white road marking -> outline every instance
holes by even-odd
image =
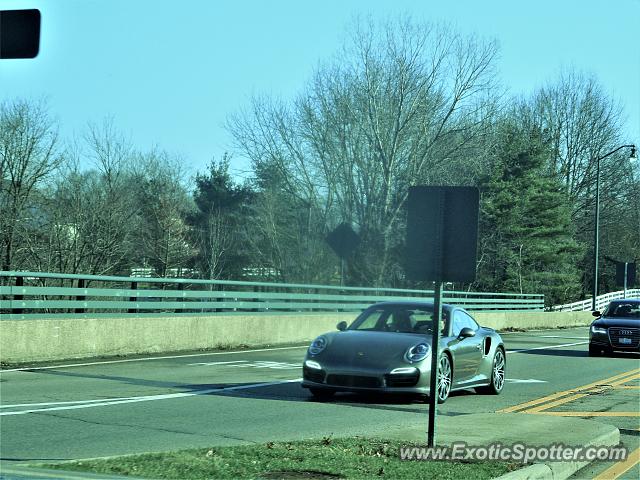
[[[298,378],[296,379],[288,380],[272,382],[267,382],[258,384],[248,385],[242,385],[231,387],[227,387],[221,390],[226,391],[234,391],[261,387],[278,385],[282,384],[300,382],[302,381],[302,378]]]
[[[538,330],[534,329],[514,332],[502,332],[498,331],[501,337],[508,335],[521,335],[525,337],[541,337],[544,335],[535,335],[538,333],[542,333],[552,331],[557,331],[557,329],[551,329],[545,328],[547,329]],[[573,327],[566,329],[567,333],[572,334],[578,333],[571,330],[583,330],[590,327],[589,325],[585,325],[581,327]],[[563,338],[571,338],[569,337],[562,337]]]
[[[504,381],[511,383],[521,384],[542,383],[547,383],[547,381],[535,379],[522,379],[508,378]]]
[[[589,342],[587,341],[585,342],[570,343],[568,344],[554,345],[544,346],[526,349],[514,350],[507,350],[507,353],[511,354],[539,350],[567,347],[572,346],[588,344]]]
[[[306,343],[305,345],[286,347],[278,347],[258,349],[221,352],[216,352],[193,354],[151,357],[119,360],[101,361],[59,365],[36,367],[24,367],[12,369],[6,369],[0,370],[0,374],[11,372],[32,371],[39,370],[56,369],[87,366],[108,364],[112,364],[147,361],[167,359],[187,358],[207,356],[238,354],[245,353],[264,352],[295,349],[307,348]]]
[[[187,364],[190,366],[208,366],[225,365],[241,363],[248,362],[245,360],[241,360],[237,361],[233,361],[219,362],[213,362],[195,363]]]
[[[73,404],[86,404],[90,403],[103,402],[107,400],[116,401],[136,398],[140,397],[114,397],[112,398],[107,398],[88,400],[67,401],[55,402],[32,403],[22,404],[0,405],[0,409],[3,408],[31,407],[38,406],[66,405]]]
[[[290,383],[300,382],[302,378],[297,379],[269,382],[247,385],[240,385],[231,387],[215,388],[191,392],[155,395],[125,398],[105,401],[85,401],[89,403],[59,406],[48,408],[31,409],[7,412],[0,412],[0,416],[21,415],[40,412],[81,409],[121,404],[153,401],[189,397],[209,394],[212,393],[220,393],[278,385]],[[41,404],[33,404],[30,406],[37,405],[43,405]]]
[[[302,364],[268,361],[255,361],[255,362],[239,364],[230,365],[230,367],[245,368],[258,368],[281,369],[297,369],[301,368]]]
[[[257,349],[222,352],[215,352],[192,354],[175,355],[127,359],[90,362],[56,365],[37,367],[23,367],[11,369],[1,369],[0,374],[14,372],[31,371],[91,366],[96,365],[126,363],[168,359],[189,358],[208,356],[237,354],[242,353],[264,352],[284,350],[308,348],[306,343],[305,345],[286,347],[277,347]],[[500,336],[511,335],[520,335],[528,333],[526,332],[503,332]],[[529,330],[529,332],[543,332],[549,330]],[[511,353],[518,353],[522,351],[528,351],[526,350],[508,351]],[[579,338],[577,337],[567,337],[557,336],[557,338]],[[555,338],[555,336],[546,336],[549,338]],[[533,335],[540,337],[545,337],[545,336]]]
[[[573,339],[586,340],[590,337],[570,337],[555,335],[540,335],[539,338],[554,338]]]
[[[246,360],[240,360],[238,361],[216,362],[204,362],[188,364],[190,366],[212,366],[225,365],[230,367],[245,368],[258,368],[281,369],[292,369],[301,368],[301,363],[291,363],[271,361],[261,360],[250,362]]]

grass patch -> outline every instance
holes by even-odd
[[[46,466],[58,469],[168,479],[361,479],[368,478],[411,479],[421,478],[442,479],[491,479],[520,467],[512,463],[498,462],[448,462],[400,461],[399,449],[404,443],[397,441],[385,441],[354,437],[343,439],[328,438],[298,442],[269,442],[265,444],[194,449],[162,453],[152,453],[103,459],[69,462]]]

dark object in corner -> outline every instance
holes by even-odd
[[[4,10],[0,11],[0,59],[9,59],[32,58],[37,56],[39,51],[40,37],[41,15],[39,10],[35,9],[27,10]]]

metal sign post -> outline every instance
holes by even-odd
[[[442,294],[443,282],[469,282],[475,280],[477,245],[479,202],[479,190],[473,187],[446,187],[414,186],[409,189],[406,248],[406,278],[417,281],[435,281],[434,309],[431,348],[431,372],[429,396],[429,414],[427,438],[428,446],[433,447],[436,442],[436,423],[438,402],[440,351],[440,325],[442,317]]]
[[[442,282],[436,282],[434,298],[433,337],[432,342],[431,371],[429,405],[428,432],[427,443],[429,447],[435,447],[437,406],[439,379],[439,357],[437,354],[439,348],[440,332],[440,320],[442,317]]]
[[[623,294],[623,298],[627,299],[627,293],[628,273],[628,262],[625,262],[624,265],[624,277]]]

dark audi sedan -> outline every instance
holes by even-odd
[[[599,317],[591,324],[590,331],[589,356],[599,355],[604,351],[606,355],[615,351],[640,352],[640,299],[622,299],[612,301],[602,313],[598,311],[593,312],[594,316]]]

